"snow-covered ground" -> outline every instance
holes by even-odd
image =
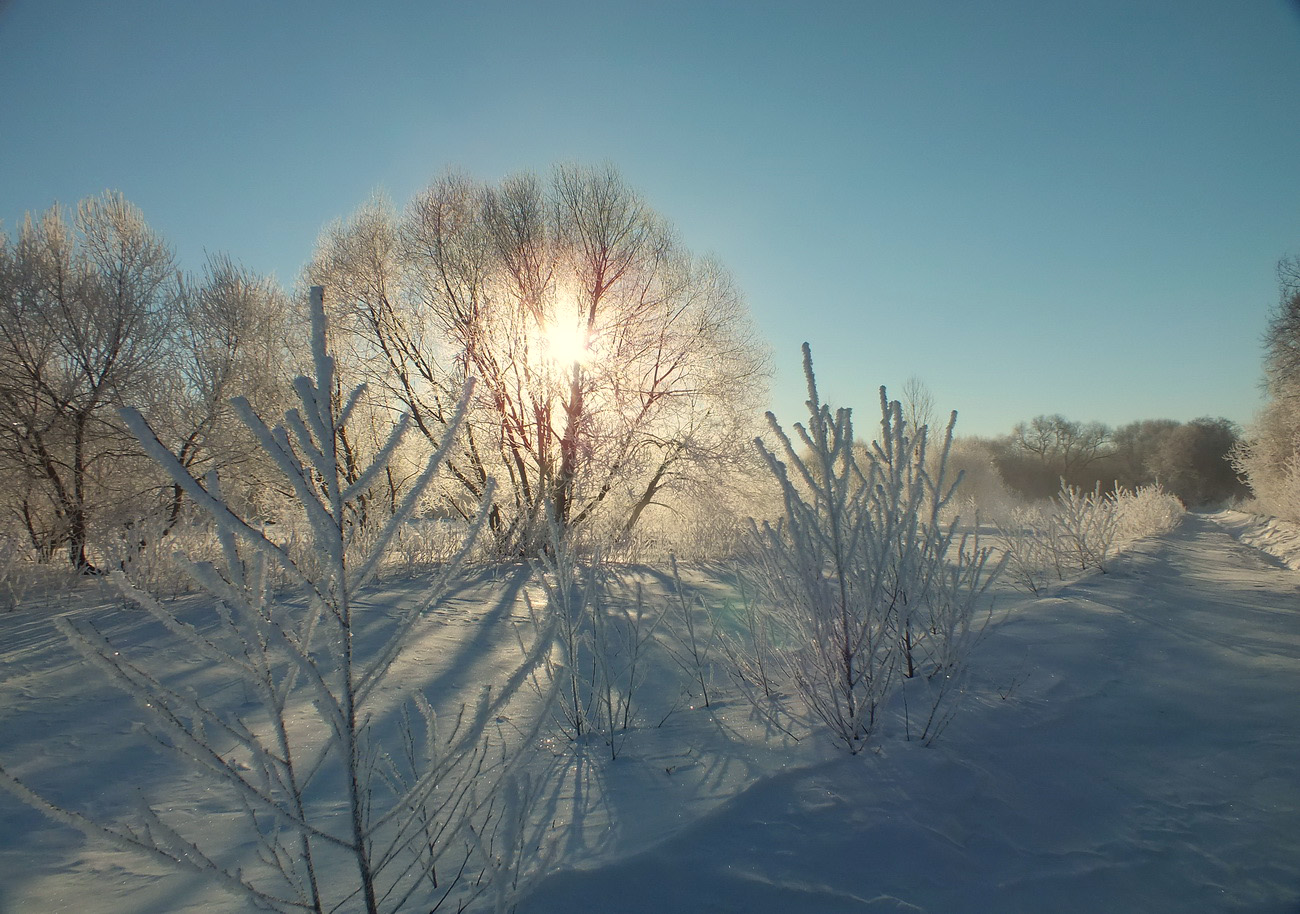
[[[614,762],[602,744],[576,746],[554,735],[534,747],[528,763],[541,785],[536,820],[551,872],[518,907],[521,914],[583,910],[641,912],[925,911],[930,912],[1248,912],[1297,914],[1300,899],[1300,576],[1254,546],[1281,542],[1280,527],[1243,515],[1191,515],[1171,534],[1140,543],[1105,574],[1082,578],[1038,598],[1003,590],[995,624],[980,647],[965,707],[936,745],[923,748],[889,727],[874,752],[848,758],[822,737],[791,738],[759,721],[718,675],[713,706],[705,708],[663,657],[644,681],[639,721]],[[205,804],[198,783],[141,743],[130,704],[74,659],[43,613],[21,610],[0,616],[0,761],[68,803],[104,816],[131,803],[138,786],[219,831],[229,817]],[[243,910],[228,896],[84,840],[4,795],[0,797],[0,911],[93,914]],[[411,652],[409,674],[460,685],[494,670],[522,613],[518,570],[472,580],[439,610]],[[76,610],[94,614],[125,646],[153,653],[180,670],[190,662],[121,602]],[[688,580],[720,602],[726,587],[701,569]]]

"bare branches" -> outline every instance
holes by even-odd
[[[155,368],[165,351],[178,292],[171,251],[147,228],[140,213],[117,193],[82,201],[72,219],[56,207],[37,220],[28,217],[15,244],[4,238],[0,266],[0,428],[0,461],[22,478],[28,487],[22,510],[38,553],[46,557],[63,548],[72,566],[81,571],[97,570],[88,550],[94,522],[104,510],[130,493],[121,485],[122,455],[132,456],[128,437],[115,419],[113,408],[148,390]],[[116,473],[106,471],[110,460]]]
[[[355,357],[376,382],[401,400],[426,436],[444,428],[447,393],[472,374],[481,382],[448,467],[464,491],[477,498],[488,474],[503,480],[489,516],[489,529],[503,553],[533,553],[545,540],[545,504],[550,504],[560,526],[631,532],[648,505],[720,461],[734,460],[750,429],[738,433],[763,390],[767,371],[737,291],[717,264],[684,252],[661,218],[610,169],[561,166],[547,182],[525,173],[487,187],[455,174],[441,178],[398,216],[375,204],[325,235],[312,274],[339,284],[339,311],[359,335]]]

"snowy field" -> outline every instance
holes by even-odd
[[[521,914],[576,911],[839,912],[1238,912],[1296,914],[1300,911],[1300,583],[1294,532],[1243,514],[1191,515],[1172,533],[1139,543],[1110,569],[1034,596],[999,590],[994,623],[975,656],[973,676],[963,710],[932,748],[903,740],[901,726],[886,727],[873,752],[850,758],[823,737],[765,725],[717,670],[708,709],[684,672],[658,651],[637,696],[637,721],[614,761],[604,743],[573,743],[552,732],[531,747],[527,763],[535,781],[535,865],[550,871],[519,904]],[[77,610],[28,608],[0,615],[0,762],[60,802],[104,817],[131,806],[140,790],[218,835],[232,817],[135,730],[136,710],[63,644],[49,617],[58,610],[94,618],[125,650],[154,655],[206,697],[221,686],[121,600],[85,598]],[[2,794],[0,798],[0,911],[111,914],[244,911],[239,900],[85,838]],[[489,679],[518,653],[513,632],[525,619],[522,595],[532,585],[521,567],[470,577],[435,611],[404,661],[403,677],[423,677],[434,689]],[[727,606],[726,581],[705,569],[691,569],[685,581],[715,606]],[[663,593],[672,582],[640,568],[648,592]],[[376,610],[404,594],[398,587],[374,595]],[[654,637],[670,642],[667,620]]]

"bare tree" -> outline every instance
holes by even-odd
[[[88,551],[93,525],[126,497],[124,463],[140,454],[116,418],[115,409],[148,389],[166,346],[178,293],[172,252],[145,224],[140,212],[115,192],[82,201],[71,219],[57,206],[36,221],[29,216],[14,244],[6,236],[0,249],[0,406],[0,459],[14,479],[11,505],[38,553],[48,558],[61,549],[79,571],[97,571]]]
[[[1090,487],[1100,479],[1097,472],[1112,455],[1109,428],[1102,424],[1077,422],[1057,414],[1034,417],[1030,422],[1017,424],[1011,435],[999,442],[997,449],[998,469],[1008,484],[1023,495],[1035,498],[1048,498],[1060,489],[1062,480],[1072,485],[1086,485]]]
[[[737,290],[718,264],[685,251],[661,218],[610,169],[567,167],[556,168],[549,183],[527,173],[488,187],[456,174],[443,177],[415,200],[401,218],[382,205],[372,205],[325,234],[311,273],[340,289],[340,312],[358,334],[357,356],[411,412],[431,441],[445,424],[449,395],[470,375],[481,384],[449,469],[468,503],[475,503],[489,475],[504,480],[489,521],[501,551],[532,552],[544,541],[546,504],[564,530],[602,528],[615,536],[628,536],[645,510],[674,488],[742,455],[743,428],[765,389],[766,365]]]
[[[1265,336],[1267,350],[1265,369],[1268,388],[1277,397],[1295,397],[1300,389],[1300,256],[1282,258],[1277,265],[1279,292],[1279,302],[1271,318]]]
[[[934,397],[927,384],[918,376],[910,376],[904,384],[900,401],[902,405],[902,417],[914,434],[916,430],[930,427],[934,422],[935,406]]]
[[[1109,441],[1109,430],[1100,423],[1082,423],[1069,420],[1058,414],[1050,416],[1039,416],[1027,423],[1019,423],[1012,432],[1016,446],[1023,451],[1035,455],[1042,462],[1055,464],[1067,474],[1091,463],[1106,455],[1106,446]]]

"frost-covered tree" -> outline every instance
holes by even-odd
[[[452,504],[477,504],[489,475],[504,480],[489,517],[493,534],[502,552],[532,553],[545,541],[547,505],[562,529],[597,529],[610,538],[627,538],[647,509],[681,486],[710,479],[742,457],[748,422],[764,390],[766,367],[738,291],[717,263],[687,252],[663,221],[613,170],[561,166],[547,181],[522,173],[491,187],[454,174],[441,178],[399,215],[376,203],[324,234],[310,273],[340,290],[336,315],[357,334],[357,360],[411,412],[418,427],[432,438],[441,434],[454,393],[470,374],[481,380],[448,470],[460,489]]]
[[[98,526],[121,511],[136,493],[128,467],[140,452],[116,416],[117,407],[148,395],[166,350],[179,293],[172,252],[145,223],[140,212],[117,193],[82,201],[71,216],[56,206],[38,219],[28,217],[15,241],[0,239],[0,472],[4,473],[5,507],[43,558],[62,552],[77,571],[97,571],[90,549]]]
[[[146,224],[140,212],[116,193],[84,200],[71,215],[57,206],[39,218],[29,216],[15,240],[0,239],[0,506],[6,531],[21,530],[37,555],[48,560],[61,552],[79,572],[111,567],[179,519],[185,496],[144,454],[116,414],[120,406],[137,405],[193,474],[234,461],[256,459],[256,447],[228,405],[233,392],[242,391],[260,410],[278,411],[285,404],[295,366],[295,324],[299,324],[279,287],[217,254],[197,278],[180,275],[170,249]]]
[[[261,415],[279,414],[291,405],[292,378],[307,367],[301,353],[310,348],[307,334],[298,329],[303,317],[276,283],[257,275],[225,255],[213,255],[200,275],[183,281],[171,338],[150,390],[132,404],[144,411],[152,428],[191,476],[201,477],[212,469],[221,469],[231,477],[224,496],[246,506],[266,501],[265,490],[275,477],[270,464],[248,428],[239,421],[232,399],[237,393]],[[162,481],[161,528],[167,530],[178,521],[186,498],[183,486],[169,478]],[[235,478],[245,485],[244,491],[231,491]]]
[[[1246,479],[1262,510],[1293,520],[1300,520],[1300,255],[1285,258],[1278,264],[1279,302],[1270,320],[1266,334],[1265,379],[1269,400],[1232,454],[1234,468]]]
[[[228,504],[215,471],[200,481],[160,442],[138,411],[126,410],[123,418],[148,451],[217,526],[222,554],[216,562],[182,560],[190,574],[212,597],[213,617],[193,625],[144,593],[126,591],[198,659],[216,664],[232,685],[205,698],[151,671],[150,657],[125,657],[89,623],[62,621],[61,628],[81,654],[137,702],[152,735],[207,776],[211,791],[243,815],[244,836],[257,852],[236,860],[202,833],[186,833],[167,813],[170,802],[144,806],[133,820],[105,824],[47,802],[0,768],[0,784],[61,822],[187,872],[205,875],[259,909],[314,912],[428,910],[439,905],[473,856],[515,843],[489,820],[521,822],[519,809],[504,809],[498,791],[510,768],[509,746],[488,747],[491,728],[550,649],[550,631],[542,631],[510,678],[472,697],[428,694],[394,673],[399,659],[482,527],[482,511],[459,555],[436,574],[420,597],[380,611],[364,598],[398,526],[408,518],[444,460],[469,398],[468,388],[450,416],[444,440],[383,530],[359,545],[354,500],[383,469],[409,428],[407,419],[397,423],[377,458],[355,478],[344,470],[337,434],[363,393],[357,388],[339,404],[335,396],[335,365],[326,348],[321,289],[313,289],[312,375],[295,381],[299,405],[272,427],[242,398],[233,407],[303,507],[311,548],[294,550]],[[500,861],[489,858],[469,870],[498,870]],[[523,744],[531,738],[527,723],[518,734]],[[245,696],[232,706],[218,696]]]
[[[1280,259],[1277,268],[1279,301],[1270,319],[1265,336],[1266,353],[1265,372],[1269,390],[1275,397],[1300,385],[1300,255]]]

